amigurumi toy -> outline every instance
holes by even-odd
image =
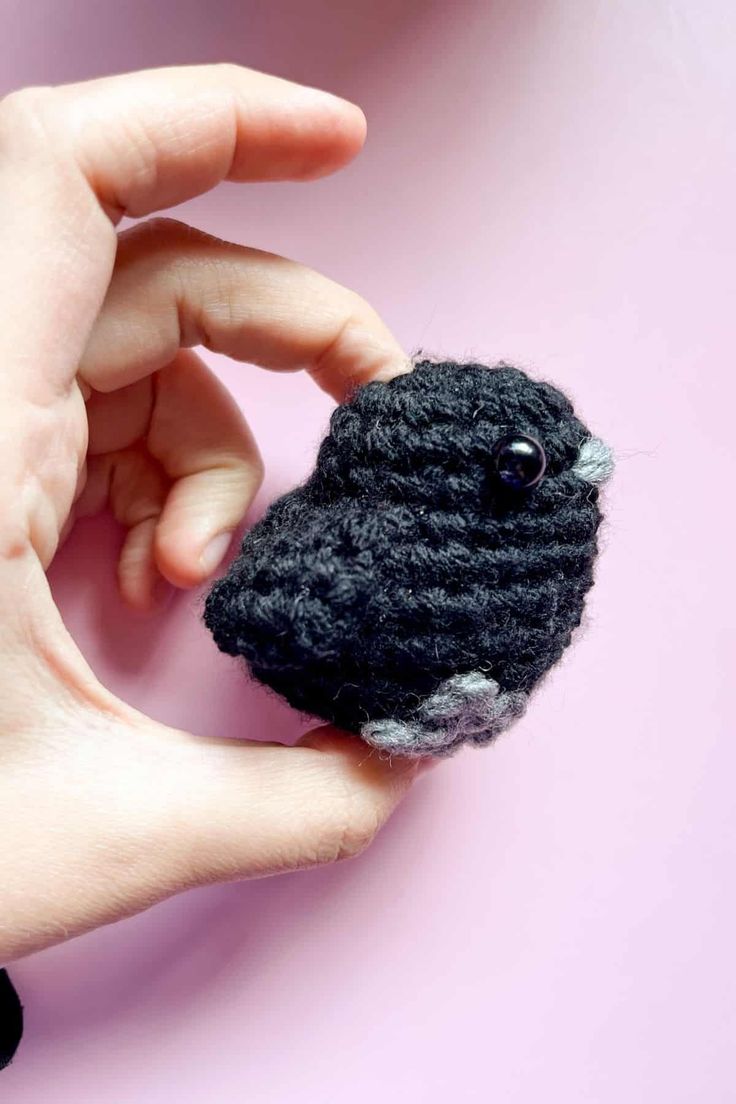
[[[597,531],[601,520],[598,485],[612,473],[611,451],[575,417],[570,402],[560,391],[511,366],[424,362],[389,382],[369,382],[334,412],[313,473],[304,484],[277,500],[249,533],[227,575],[214,585],[206,601],[205,621],[221,650],[244,658],[251,673],[298,709],[340,726],[387,753],[406,755],[447,755],[463,743],[486,744],[524,712],[530,692],[561,655],[581,619],[585,596],[592,583]]]

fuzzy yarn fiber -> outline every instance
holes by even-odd
[[[581,619],[585,596],[592,583],[600,514],[598,485],[611,473],[611,453],[575,416],[570,402],[559,390],[511,366],[422,362],[409,374],[365,385],[334,411],[312,475],[305,483],[276,501],[248,534],[227,575],[214,584],[205,605],[205,621],[221,651],[244,658],[251,673],[301,711],[323,718],[389,752],[413,755],[450,753],[463,742],[485,744],[524,711],[529,693],[564,651]],[[513,491],[499,484],[494,468],[494,449],[502,438],[518,433],[540,442],[547,460],[543,479],[529,490]]]

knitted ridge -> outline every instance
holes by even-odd
[[[570,402],[559,390],[511,366],[422,362],[406,375],[367,384],[334,411],[312,475],[305,483],[277,500],[248,534],[226,576],[215,583],[206,600],[205,621],[221,651],[243,657],[251,673],[297,708],[360,735],[376,746],[405,754],[448,753],[464,742],[485,743],[522,713],[528,693],[562,654],[581,619],[585,595],[592,583],[600,514],[598,484],[611,473],[610,452],[574,415]],[[507,434],[523,434],[541,443],[548,463],[542,480],[530,490],[511,492],[494,478],[493,449]]]

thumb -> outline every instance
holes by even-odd
[[[0,865],[0,963],[138,912],[178,892],[197,885],[299,869],[355,855],[366,847],[407,791],[418,769],[416,760],[383,760],[359,741],[330,728],[317,730],[295,747],[202,738],[162,726],[111,700],[105,710],[87,707],[17,748],[18,754],[7,759],[0,777],[0,836],[4,842]]]
[[[185,879],[196,882],[266,875],[342,860],[360,854],[371,842],[409,788],[420,767],[415,759],[384,759],[358,739],[329,726],[313,730],[295,746],[191,739],[186,754],[178,763],[176,785],[169,798],[177,805],[186,794],[186,828],[181,822],[176,834]]]

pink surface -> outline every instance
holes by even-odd
[[[369,142],[359,161],[339,177],[307,186],[224,187],[180,213],[205,229],[300,258],[360,291],[381,311],[408,348],[514,359],[560,382],[618,454],[602,560],[584,637],[540,693],[526,720],[489,752],[465,754],[427,776],[371,852],[341,868],[190,893],[137,918],[18,963],[13,973],[28,1005],[27,1037],[17,1065],[0,1077],[0,1099],[11,1104],[157,1104],[165,1102],[472,1102],[595,1104],[719,1104],[735,1100],[733,934],[736,923],[732,642],[734,319],[736,315],[736,14],[726,1],[582,3],[571,0],[477,3],[136,0],[121,3],[3,0],[4,85],[57,81],[143,65],[227,58],[331,88],[359,101],[369,117]],[[298,723],[290,712],[254,690],[217,654],[198,622],[197,599],[186,595],[156,622],[143,622],[121,609],[111,583],[115,528],[104,519],[81,527],[53,568],[53,584],[68,622],[97,672],[113,689],[157,717],[205,733],[291,737]],[[271,376],[218,360],[216,365],[250,416],[268,464],[267,500],[308,471],[330,407],[304,378]]]

